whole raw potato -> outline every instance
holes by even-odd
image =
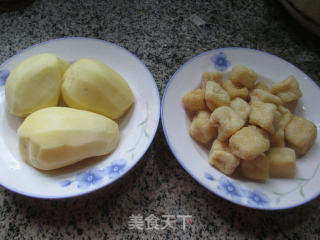
[[[104,155],[110,153],[117,147],[119,140],[119,131],[118,124],[112,120],[102,115],[86,111],[64,107],[51,107],[39,110],[29,115],[18,129],[19,143],[20,150],[23,160],[36,168],[44,170],[50,170],[63,167],[72,164],[89,157]]]
[[[72,64],[64,74],[63,76],[62,93],[63,98],[66,104],[71,107],[95,112],[106,116],[112,119],[116,119],[122,116],[134,102],[134,96],[128,84],[121,75],[116,72],[111,68],[96,60],[86,59],[80,59]]]
[[[11,72],[6,82],[5,90],[7,106],[10,113],[17,116],[25,116],[39,109],[47,107],[56,106],[59,99],[62,80],[62,75],[69,66],[69,63],[57,56],[52,54],[45,53],[32,56],[26,59]]]

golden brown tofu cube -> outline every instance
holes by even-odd
[[[303,155],[310,149],[314,142],[317,136],[317,128],[314,123],[304,118],[299,116],[296,116],[292,118],[292,119],[287,125],[285,128],[285,138],[291,148],[293,148],[298,155]]]
[[[215,167],[222,172],[227,175],[231,175],[238,166],[240,162],[239,158],[238,158],[231,153],[228,148],[226,143],[222,142],[220,142],[217,138],[213,143],[213,144],[209,153],[209,164]]]
[[[229,105],[230,101],[230,98],[227,92],[217,83],[213,81],[208,81],[206,85],[205,92],[205,100],[207,105],[212,112],[215,108],[226,105]]]
[[[269,165],[270,177],[281,178],[294,178],[296,174],[296,157],[295,152],[291,148],[281,147],[274,147],[276,148],[271,148],[268,152],[267,157],[269,160]]]
[[[201,111],[195,116],[194,116],[189,130],[189,134],[197,141],[201,143],[206,144],[213,140],[216,137],[217,133],[217,128],[213,126],[213,125],[210,120],[210,117],[211,113],[206,111]]]
[[[257,180],[264,180],[269,178],[269,161],[265,154],[261,154],[256,158],[252,160],[248,161],[241,161],[240,166],[242,175],[250,179]]]
[[[279,105],[278,110],[281,115],[278,122],[279,127],[283,127],[282,128],[286,127],[286,125],[290,122],[293,117],[292,112],[291,114],[290,110],[285,107],[281,106],[280,107]]]
[[[259,126],[267,131],[271,134],[275,133],[274,132],[274,128],[273,124],[275,113],[277,109],[276,105],[271,103],[266,103],[256,101],[258,102],[254,102],[251,106],[251,112],[249,118],[249,123],[255,125]]]
[[[210,152],[211,151],[219,150],[229,152],[231,153],[228,145],[228,141],[223,141],[223,142],[219,140],[216,138],[213,142],[211,148]]]
[[[256,83],[254,89],[261,89],[266,91],[271,92],[271,90],[267,84],[262,81],[260,81]]]
[[[289,76],[289,77],[282,81],[273,85],[271,91],[274,94],[280,97],[283,103],[285,103],[293,101],[299,99],[302,95],[302,93],[300,89],[299,84],[295,77],[293,76]]]
[[[285,147],[284,129],[288,123],[292,118],[293,117],[290,111],[286,108],[282,106],[279,106],[278,109],[275,114],[274,121],[274,130],[275,128],[274,135],[273,133],[270,137],[270,143],[272,147]]]
[[[245,99],[247,98],[248,94],[248,89],[244,87],[240,87],[236,85],[230,80],[226,80],[223,84],[223,88],[227,91],[231,99],[238,97]]]
[[[256,80],[257,80],[258,76],[253,70],[243,65],[237,65],[232,68],[229,79],[236,85],[239,84],[249,89],[250,89],[254,88]]]
[[[191,113],[194,113],[199,111],[204,110],[207,108],[205,100],[205,91],[202,89],[196,89],[190,91],[185,95],[183,96],[182,101],[186,110]]]
[[[267,91],[260,89],[254,89],[250,94],[250,96],[254,96],[259,98],[262,102],[268,103],[272,103],[278,105],[282,104],[282,103],[281,99],[277,96]]]
[[[270,143],[267,135],[264,131],[260,129],[255,126],[248,126],[244,127],[231,136],[229,140],[229,147],[232,153],[240,158],[244,160],[251,160],[257,157],[269,149]]]
[[[205,89],[206,85],[206,84],[208,81],[212,81],[216,82],[221,85],[222,85],[222,80],[223,76],[221,72],[204,72],[201,77],[201,89]]]
[[[225,106],[222,106],[213,111],[211,115],[210,119],[214,126],[218,127],[218,137],[217,137],[220,141],[224,141],[237,131],[242,127],[244,126],[245,122],[234,110],[229,107]]]
[[[241,98],[238,97],[234,99],[230,102],[230,106],[245,122],[247,121],[251,111],[251,108],[249,104]]]

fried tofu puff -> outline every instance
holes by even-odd
[[[294,116],[290,122],[289,122],[285,128],[285,138],[291,148],[293,148],[298,155],[303,155],[310,149],[314,142],[317,136],[317,128],[314,123],[302,117],[298,116]]]
[[[227,142],[221,142],[220,140],[216,139],[213,143],[211,149],[209,153],[209,163],[225,174],[227,175],[231,175],[235,170],[238,166],[240,162],[240,159],[230,152],[230,150]]]
[[[245,122],[233,109],[227,106],[223,106],[218,108],[211,114],[210,119],[214,126],[218,127],[218,137],[217,137],[220,141],[224,141],[237,131],[242,127],[244,126]]]
[[[231,136],[229,140],[229,147],[232,153],[245,161],[253,160],[261,154],[268,150],[270,146],[270,142],[269,141],[268,136],[264,131],[260,129],[255,126],[249,125],[251,126],[244,127]]]

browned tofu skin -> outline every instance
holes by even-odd
[[[256,158],[250,161],[241,161],[240,167],[241,165],[241,171],[242,175],[250,179],[257,180],[265,180],[269,178],[269,161],[265,154],[261,154]]]
[[[276,148],[272,148],[268,151],[267,158],[269,159],[270,173],[270,177],[281,178],[294,178],[296,174],[296,157],[295,152],[293,149],[285,147],[274,147]]]
[[[310,149],[314,142],[317,136],[317,128],[314,123],[304,118],[299,116],[296,116],[292,118],[292,119],[287,125],[285,128],[285,138],[291,148],[293,148],[298,155],[303,155]]]
[[[254,159],[269,149],[270,143],[267,134],[265,133],[260,129],[254,126],[246,126],[248,127],[244,127],[230,137],[229,141],[229,145],[231,152],[240,158],[244,160],[252,160]]]
[[[191,113],[195,113],[199,111],[204,110],[208,107],[206,107],[205,98],[205,91],[202,89],[196,89],[191,91],[190,91],[184,96],[183,97],[182,101],[186,110]]]
[[[189,130],[189,134],[197,141],[201,143],[206,144],[213,140],[216,136],[218,131],[216,127],[214,127],[210,120],[210,117],[211,113],[206,111],[201,111],[195,116],[194,116]]]

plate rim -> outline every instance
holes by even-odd
[[[121,174],[110,181],[104,184],[102,184],[92,189],[90,189],[77,193],[65,196],[62,196],[34,194],[19,190],[13,187],[8,186],[2,182],[0,182],[0,186],[10,191],[24,196],[33,198],[38,199],[45,199],[49,200],[64,199],[73,198],[83,196],[99,190],[113,184],[118,180],[123,177],[128,173],[138,164],[149,149],[154,140],[159,128],[159,124],[161,115],[161,102],[159,90],[155,79],[151,72],[144,62],[133,53],[127,49],[112,42],[97,38],[89,37],[70,36],[72,37],[68,37],[56,38],[34,44],[26,48],[19,51],[15,54],[7,59],[2,63],[0,65],[0,69],[5,65],[14,60],[14,58],[23,53],[39,46],[42,45],[57,41],[69,41],[76,40],[95,41],[110,45],[124,51],[135,58],[142,66],[146,71],[151,78],[156,91],[157,100],[159,104],[157,104],[157,114],[156,118],[155,127],[152,134],[150,134],[150,138],[149,142],[146,146],[145,150],[138,156],[136,161],[128,168]]]
[[[167,92],[176,75],[187,65],[193,62],[199,58],[214,52],[218,52],[226,50],[241,50],[257,52],[260,54],[270,55],[268,56],[273,57],[285,62],[295,69],[301,72],[308,77],[311,82],[319,89],[320,87],[305,73],[296,66],[281,57],[277,56],[265,51],[251,48],[235,47],[224,47],[222,48],[218,48],[205,51],[197,55],[190,58],[181,65],[174,73],[168,81],[161,100],[161,122],[164,134],[168,145],[171,151],[175,158],[187,173],[203,187],[210,191],[212,193],[236,205],[258,210],[275,211],[280,210],[284,210],[298,207],[307,203],[315,199],[320,196],[320,190],[317,194],[306,200],[293,205],[286,206],[280,207],[265,207],[261,206],[250,205],[228,198],[224,195],[217,191],[211,188],[201,180],[190,170],[186,167],[181,159],[177,155],[173,147],[173,146],[168,137],[166,128],[164,122],[164,116],[163,107]],[[226,175],[222,173],[224,176]]]

